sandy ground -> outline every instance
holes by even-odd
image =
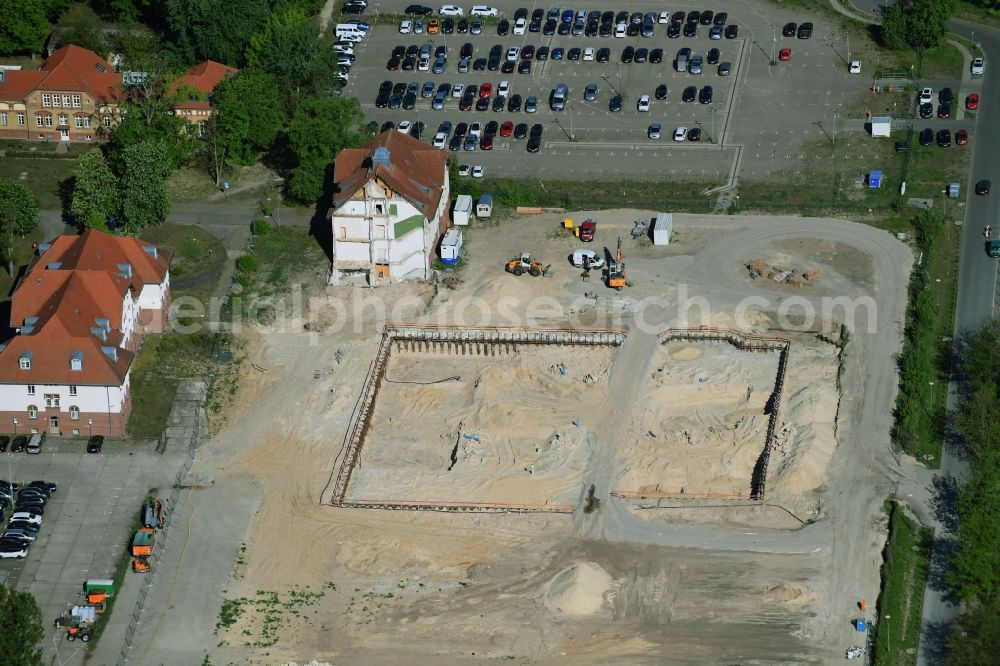
[[[461,663],[509,658],[521,663],[645,664],[672,663],[827,663],[858,641],[849,623],[857,598],[878,596],[878,553],[885,531],[878,518],[887,468],[890,414],[909,250],[886,233],[843,221],[675,215],[675,242],[667,248],[640,246],[627,236],[633,220],[649,211],[576,212],[599,220],[597,249],[613,247],[620,233],[633,289],[611,292],[596,279],[584,283],[565,258],[580,244],[557,229],[562,216],[547,215],[467,230],[468,264],[445,286],[412,285],[374,290],[335,289],[312,313],[331,325],[320,334],[303,331],[300,321],[247,347],[247,352],[267,373],[247,369],[232,427],[204,446],[199,466],[212,474],[214,492],[259,488],[261,500],[249,526],[247,548],[222,588],[228,600],[274,592],[280,600],[322,589],[307,603],[250,604],[232,626],[198,640],[196,654],[208,653],[213,663],[275,663],[316,659],[333,663]],[[330,479],[384,318],[485,323],[470,303],[502,304],[488,316],[492,323],[622,323],[632,330],[624,347],[604,359],[593,352],[494,360],[409,353],[393,358],[389,378],[426,381],[461,374],[463,381],[430,386],[396,384],[380,399],[372,432],[376,435],[349,493],[397,490],[448,497],[513,497],[514,502],[556,498],[581,506],[588,485],[595,485],[598,511],[573,515],[456,515],[335,509],[317,503]],[[692,475],[727,489],[748,484],[748,461],[763,443],[763,400],[773,384],[776,355],[741,353],[719,344],[658,344],[653,334],[665,325],[704,322],[766,332],[794,323],[809,324],[794,338],[783,407],[780,446],[772,460],[773,501],[770,506],[640,509],[609,497],[622,477],[637,485],[678,483]],[[780,314],[789,301],[817,305],[824,296],[863,296],[876,300],[878,326],[853,334],[842,363],[836,348],[816,339],[815,331],[840,329],[836,321]],[[800,289],[748,278],[745,264],[757,258],[796,269],[822,268],[821,280]],[[527,249],[554,268],[552,278],[513,277],[502,272],[503,261]],[[466,431],[480,435],[479,448],[463,448],[451,473],[449,453]],[[268,622],[280,627],[273,641],[259,642]],[[703,297],[706,308],[677,307],[688,297]],[[554,435],[559,435],[559,457],[545,457]],[[382,304],[344,315],[375,296]],[[745,317],[739,309],[748,296],[758,299]],[[560,361],[571,370],[567,378],[551,368]],[[653,429],[655,447],[636,435]],[[582,382],[583,367],[600,381]],[[533,458],[536,474],[523,469]]]

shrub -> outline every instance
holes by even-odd
[[[242,255],[237,261],[238,268],[242,271],[248,273],[256,272],[259,267],[259,262],[256,256],[252,255]]]

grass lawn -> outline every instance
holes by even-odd
[[[211,298],[225,269],[225,264],[228,260],[223,243],[201,226],[164,224],[146,228],[141,235],[143,239],[172,249],[174,253],[170,268],[171,274],[171,290],[173,301],[179,306],[184,304],[177,300],[184,297],[194,299],[208,310]]]
[[[316,270],[327,271],[328,260],[323,250],[309,234],[307,227],[295,226],[271,227],[267,234],[259,234],[254,237],[252,253],[244,258],[237,278],[244,288],[245,296],[265,299],[277,296],[296,283],[314,283]]]
[[[21,271],[30,261],[34,253],[34,243],[42,241],[40,230],[24,237],[15,239],[14,263],[14,275],[8,273],[6,263],[0,269],[0,299],[4,300],[8,299],[15,282]]]
[[[983,8],[967,0],[960,0],[953,17],[959,19],[986,26],[996,27],[1000,27],[1000,8],[990,9]]]
[[[0,178],[6,178],[21,182],[39,199],[41,209],[61,209],[63,205],[62,192],[68,194],[69,182],[73,177],[77,161],[70,159],[50,159],[3,157],[0,161]]]
[[[923,527],[907,516],[896,502],[887,501],[885,509],[889,516],[889,536],[883,553],[882,586],[877,606],[878,617],[875,632],[875,662],[880,666],[909,666],[916,663],[921,627],[922,604],[933,540],[933,530]]]

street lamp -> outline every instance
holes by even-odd
[[[17,434],[18,418],[14,416],[13,421],[14,431],[15,437]]]
[[[93,421],[92,417],[87,419],[89,430],[89,436],[92,436],[92,429]]]

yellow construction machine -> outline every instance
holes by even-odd
[[[618,240],[614,260],[609,263],[606,272],[606,283],[609,288],[613,288],[619,291],[626,286],[631,286],[631,282],[628,279],[625,272],[625,266],[622,260],[621,238],[619,236]]]

